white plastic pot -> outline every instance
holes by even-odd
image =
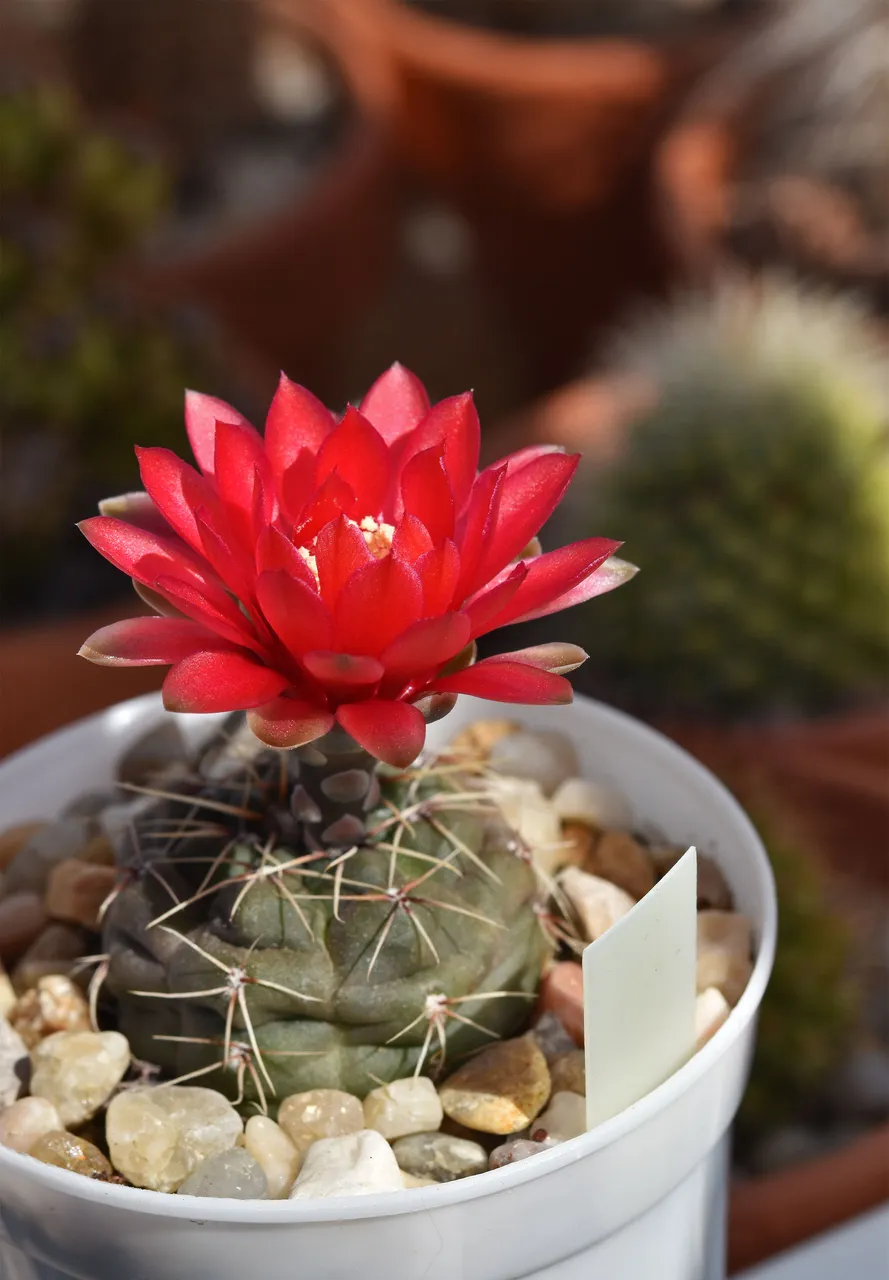
[[[767,857],[747,818],[724,788],[694,760],[654,731],[600,704],[579,698],[570,708],[517,710],[528,726],[562,729],[575,739],[586,775],[612,783],[628,795],[640,827],[657,827],[666,838],[714,855],[731,884],[739,908],[755,922],[758,951],[752,981],[724,1027],[686,1066],[636,1105],[595,1130],[520,1163],[451,1184],[384,1195],[298,1202],[199,1201],[89,1181],[0,1147],[0,1275],[3,1280],[352,1280],[618,1280],[720,1280],[725,1274],[724,1247],[727,1133],[745,1086],[759,1005],[771,970],[776,934],[776,901]],[[119,751],[163,715],[156,696],[124,703],[63,730],[15,756],[0,768],[0,825],[47,815],[83,790],[108,782]],[[445,741],[460,726],[492,711],[488,705],[463,697],[454,713],[430,731],[433,741]],[[207,717],[181,717],[189,735],[207,732]]]

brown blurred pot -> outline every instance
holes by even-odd
[[[658,726],[721,776],[730,776],[742,799],[756,797],[764,782],[773,790],[802,834],[832,866],[889,893],[889,708],[879,707],[811,720],[798,720],[772,725],[734,727],[730,724],[672,721]],[[632,417],[652,401],[653,390],[637,382],[588,378],[568,385],[492,429],[483,442],[488,462],[526,445],[540,442],[566,445],[594,461],[605,462],[619,449],[621,436]]]
[[[436,191],[459,206],[470,218],[479,237],[484,268],[508,305],[542,384],[550,385],[565,376],[585,350],[590,331],[605,323],[630,293],[662,284],[662,260],[647,200],[647,161],[668,116],[700,73],[715,60],[727,42],[727,32],[710,27],[705,35],[670,46],[629,39],[584,38],[543,40],[478,29],[420,11],[398,0],[329,0],[338,20],[338,43],[369,61],[388,61],[394,70],[395,96],[390,104],[397,141],[409,166]]]
[[[366,68],[349,48],[340,50],[331,38],[326,5],[304,0],[259,0],[266,20],[298,35],[310,35],[336,60],[354,107],[338,149],[320,163],[309,188],[296,193],[291,203],[179,259],[155,265],[138,282],[151,297],[205,306],[260,376],[267,382],[283,369],[324,396],[352,329],[376,296],[387,275],[395,248],[396,216],[392,154],[379,113],[369,109],[387,93],[379,67]]]

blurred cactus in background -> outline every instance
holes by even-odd
[[[644,575],[591,615],[579,610],[572,638],[591,652],[598,693],[649,714],[751,719],[826,711],[886,694],[889,683],[889,442],[885,353],[852,302],[802,290],[777,278],[752,284],[724,283],[711,296],[688,299],[628,332],[615,357],[616,372],[652,390],[652,408],[637,415],[618,441],[612,462],[583,472],[573,486],[572,536],[602,527],[610,536],[626,536],[626,557],[647,567]]]
[[[129,152],[123,144],[87,126],[67,96],[37,87],[0,97],[0,171],[3,175],[3,198],[0,207],[0,410],[4,440],[3,495],[0,507],[0,589],[4,603],[4,619],[65,605],[52,594],[60,590],[80,606],[90,603],[91,585],[82,579],[66,585],[65,543],[80,550],[73,524],[76,514],[103,494],[138,486],[131,440],[176,446],[185,438],[181,427],[183,387],[199,379],[205,360],[195,334],[178,334],[170,323],[139,311],[112,276],[164,212],[166,194],[164,172],[156,165]],[[60,568],[54,579],[48,572],[53,563]]]

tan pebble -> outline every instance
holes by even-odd
[[[695,1011],[695,1051],[700,1050],[723,1024],[729,1015],[730,1007],[722,992],[714,987],[710,987],[696,996]]]
[[[12,982],[0,961],[0,1017],[8,1017],[17,1000],[16,994],[14,990]]]
[[[632,811],[628,802],[622,794],[603,785],[584,778],[573,777],[565,780],[558,788],[552,797],[554,806],[561,820],[565,822],[578,822],[599,830],[628,830],[632,825]]]
[[[563,851],[559,862],[562,867],[575,866],[585,870],[592,870],[590,862],[600,835],[595,830],[583,824],[575,822],[565,822],[562,826],[562,837]]]
[[[562,1055],[550,1064],[550,1069],[553,1095],[559,1092],[568,1092],[585,1096],[586,1079],[585,1064],[585,1055],[583,1050],[576,1049]]]
[[[90,934],[80,926],[55,922],[46,926],[18,962],[13,970],[12,981],[17,994],[21,995],[38,985],[41,979],[53,975],[69,976],[78,961],[95,950],[95,946],[90,946]]]
[[[0,960],[8,961],[16,959],[25,952],[39,934],[47,922],[47,917],[41,897],[35,892],[23,891],[11,894],[0,901]]]
[[[165,1085],[121,1091],[111,1100],[106,1117],[106,1135],[111,1159],[116,1169],[135,1186],[163,1192],[175,1192],[202,1161],[234,1147],[243,1131],[243,1121],[228,1101],[215,1090],[194,1086]]]
[[[38,1139],[49,1132],[63,1129],[62,1122],[54,1105],[44,1098],[27,1097],[19,1099],[0,1113],[0,1145],[26,1155]]]
[[[106,834],[100,834],[90,839],[77,856],[78,861],[96,866],[115,867],[115,852],[113,846]]]
[[[76,1127],[88,1120],[110,1099],[126,1072],[130,1061],[129,1043],[119,1032],[61,1031],[41,1041],[32,1052],[31,1092],[33,1096],[44,1097],[55,1105],[64,1124]]]
[[[411,1134],[438,1130],[443,1118],[442,1107],[434,1085],[428,1077],[418,1076],[393,1081],[370,1092],[364,1099],[363,1106],[366,1127],[377,1131],[389,1141]]]
[[[412,1174],[402,1171],[402,1181],[405,1189],[411,1189],[438,1185],[435,1179],[427,1177],[418,1177]]]
[[[635,904],[635,900],[624,890],[610,881],[583,871],[575,867],[565,868],[557,882],[574,909],[580,922],[586,940],[590,942],[597,940],[618,920],[627,914]]]
[[[98,929],[100,908],[113,891],[118,878],[113,867],[93,864],[75,859],[66,859],[56,864],[50,874],[45,899],[45,906],[49,916],[93,930]]]
[[[286,1198],[292,1186],[298,1170],[300,1161],[299,1152],[284,1130],[269,1117],[257,1115],[248,1120],[242,1142],[247,1151],[258,1163],[266,1176],[268,1199]]]
[[[322,1139],[356,1133],[365,1129],[364,1111],[358,1098],[341,1090],[320,1088],[289,1096],[282,1101],[278,1114],[278,1123],[293,1143],[302,1159],[315,1142]]]
[[[517,1132],[530,1124],[544,1106],[550,1093],[550,1076],[545,1057],[533,1037],[524,1036],[491,1045],[461,1067],[444,1082],[439,1091],[443,1110],[449,1117],[471,1129],[502,1135]]]
[[[486,761],[494,745],[502,739],[520,731],[521,725],[511,720],[494,718],[473,722],[454,737],[449,744],[449,750],[469,760]]]
[[[44,821],[32,821],[7,828],[0,833],[0,871],[5,870],[31,838],[49,824]]]
[[[90,1031],[90,1018],[88,1004],[83,994],[71,979],[59,974],[43,976],[34,988],[24,993],[16,1003],[10,1015],[10,1021],[19,1033],[29,1049],[33,1049],[44,1039],[58,1032],[67,1031]]]
[[[697,989],[700,993],[711,987],[717,988],[732,1007],[739,1001],[752,972],[752,926],[750,920],[740,913],[707,910],[697,913]]]
[[[582,1045],[584,1040],[584,1022],[582,972],[581,965],[576,961],[570,960],[556,963],[545,972],[540,984],[537,1012],[537,1016],[548,1011],[557,1017],[577,1044]]]
[[[43,1134],[30,1149],[30,1156],[44,1163],[94,1179],[109,1180],[113,1173],[112,1166],[100,1150],[85,1139],[65,1131],[53,1131]]]
[[[637,901],[653,888],[656,878],[653,861],[645,849],[631,836],[623,832],[608,831],[603,833],[591,855],[587,870],[617,885]]]
[[[488,782],[489,790],[505,821],[520,837],[530,852],[534,866],[545,876],[553,876],[561,864],[563,849],[561,824],[550,801],[546,798],[536,782],[512,777],[491,777]]]

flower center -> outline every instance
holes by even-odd
[[[382,559],[390,552],[395,531],[394,526],[366,515],[358,523],[347,517],[348,522],[359,529],[372,555],[377,559]],[[297,548],[297,552],[304,561],[319,584],[319,578],[316,557],[314,553],[315,539],[308,544]]]

